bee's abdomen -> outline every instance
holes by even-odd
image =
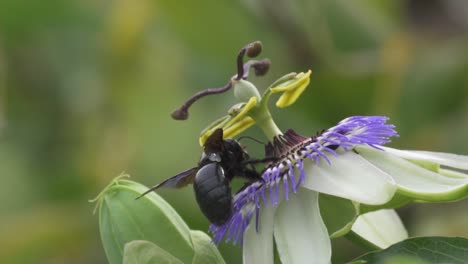
[[[225,223],[231,215],[232,207],[232,201],[231,190],[228,179],[225,177],[224,170],[217,162],[207,164],[198,170],[194,182],[194,189],[197,201],[201,210],[211,223],[219,225]]]

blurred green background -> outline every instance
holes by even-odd
[[[239,49],[248,42],[260,39],[264,45],[263,57],[271,58],[273,64],[267,76],[252,80],[262,88],[287,72],[313,70],[310,87],[301,99],[291,107],[280,111],[274,110],[278,124],[282,129],[293,128],[303,134],[312,135],[350,115],[386,115],[396,124],[401,137],[392,143],[395,148],[420,149],[468,154],[468,2],[461,0],[370,1],[322,0],[271,1],[263,0],[225,1],[117,0],[113,1],[1,0],[0,8],[0,263],[107,263],[98,233],[98,216],[92,214],[93,205],[88,203],[110,180],[124,171],[132,175],[133,180],[151,185],[194,165],[199,157],[198,134],[212,120],[224,114],[234,102],[231,94],[203,99],[191,109],[191,118],[185,122],[173,121],[168,115],[194,92],[209,87],[223,86],[235,71],[234,59]],[[451,235],[468,236],[468,202],[463,201],[452,204],[434,205],[410,205],[400,210],[411,235]],[[159,193],[170,202],[193,229],[207,231],[208,223],[196,205],[191,188],[176,191],[163,190]],[[351,247],[345,239],[334,240],[334,263],[341,263],[363,252],[357,247]],[[240,246],[223,243],[220,247],[228,263],[241,263]],[[253,153],[261,153],[260,146],[247,142]],[[259,131],[254,128],[247,132],[261,139]]]

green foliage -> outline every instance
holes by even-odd
[[[139,240],[135,240],[125,244],[123,256],[123,264],[154,264],[158,263],[163,264],[183,264],[183,262],[166,251],[162,249],[153,243],[147,241]]]
[[[388,264],[405,263],[411,264],[440,263],[445,263],[462,264],[468,262],[468,239],[464,238],[434,237],[420,237],[418,238],[411,238],[391,246],[387,249],[367,254],[358,258],[352,262],[353,264],[364,263]]]
[[[190,230],[182,219],[171,206],[158,195],[152,192],[136,200],[140,194],[147,190],[146,186],[127,180],[123,180],[124,175],[116,178],[104,189],[94,201],[97,202],[99,213],[99,224],[102,242],[110,264],[127,263],[153,263],[157,259],[161,258],[170,263],[225,263],[214,244],[210,243],[211,239],[203,232]]]
[[[191,264],[223,264],[225,263],[223,259],[216,246],[211,242],[211,238],[206,234],[200,231],[194,231],[190,231],[192,242],[194,246],[194,256]]]

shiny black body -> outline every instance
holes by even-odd
[[[230,182],[234,177],[242,177],[250,181],[256,180],[260,178],[259,174],[252,165],[253,164],[248,155],[237,141],[233,139],[223,139],[223,129],[217,129],[208,138],[204,145],[204,150],[201,158],[196,167],[192,168],[170,178],[153,187],[141,196],[161,187],[170,188],[179,188],[191,183],[194,185],[194,190],[197,202],[202,212],[208,219],[212,223],[220,225],[226,222],[232,214],[232,196]]]
[[[225,176],[224,169],[217,163],[215,162],[204,165],[197,173],[193,184],[197,202],[204,215],[214,224],[223,224],[229,219],[232,209],[232,201],[231,188],[228,180]]]

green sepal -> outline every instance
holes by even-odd
[[[414,200],[402,194],[397,192],[390,201],[384,204],[380,205],[374,205],[360,204],[360,213],[362,214],[382,209],[392,209],[399,208],[414,201]]]
[[[99,207],[99,223],[101,238],[109,263],[122,263],[125,243],[135,240],[146,240],[156,244],[170,254],[178,258],[184,263],[190,263],[194,255],[192,245],[190,234],[190,230],[182,219],[171,206],[160,197],[156,193],[152,192],[136,200],[139,195],[149,188],[131,181],[120,179],[123,177],[119,177],[111,182],[96,199]]]
[[[135,240],[125,244],[123,258],[123,264],[160,264],[183,264],[183,262],[158,246],[148,241],[140,240]]]
[[[224,264],[225,262],[218,250],[216,246],[211,241],[209,236],[203,232],[199,231],[194,231],[190,231],[192,241],[194,248],[194,256],[191,264]]]

